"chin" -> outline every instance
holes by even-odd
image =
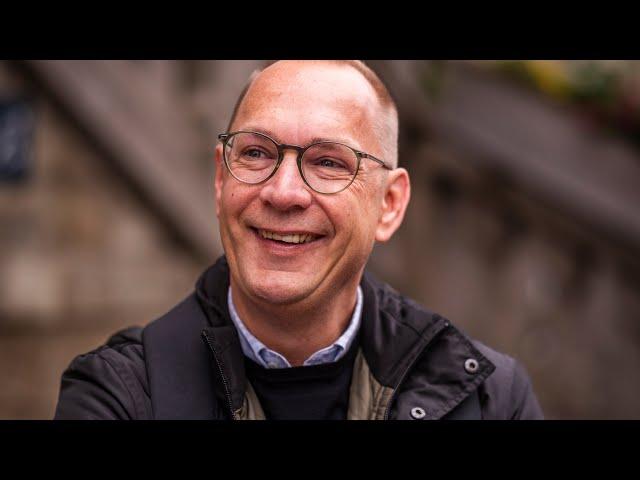
[[[310,285],[309,279],[303,279],[298,275],[270,273],[268,277],[263,280],[253,281],[249,282],[250,289],[255,296],[265,302],[276,305],[283,305],[295,303],[309,296],[315,290]]]

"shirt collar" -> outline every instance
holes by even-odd
[[[233,302],[231,285],[228,291],[228,303],[230,316],[239,334],[240,342],[243,353],[252,360],[265,368],[287,368],[292,367],[284,356],[268,348],[248,330],[238,315]],[[356,305],[348,327],[334,343],[314,353],[304,361],[303,365],[314,365],[338,361],[348,351],[354,340],[360,326],[363,300],[362,288],[358,285],[357,292]]]

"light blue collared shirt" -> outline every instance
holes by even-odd
[[[231,318],[238,332],[243,353],[252,360],[265,368],[287,368],[292,367],[285,357],[267,347],[248,330],[238,315],[233,302],[231,286],[228,290],[228,305]],[[334,362],[338,360],[346,353],[356,337],[361,320],[363,297],[361,287],[358,285],[356,305],[349,326],[345,331],[333,344],[318,351],[313,354],[303,362],[304,366],[321,364]]]

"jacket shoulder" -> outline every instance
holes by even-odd
[[[109,338],[105,344],[87,353],[75,357],[62,376],[59,398],[54,419],[142,419],[151,417],[151,408],[142,341],[142,327],[131,327],[117,332]]]
[[[479,391],[483,414],[483,418],[488,419],[526,420],[543,419],[543,413],[534,392],[531,380],[523,365],[511,356],[497,351],[476,340],[471,340],[474,346],[496,366],[495,370],[484,382]]]

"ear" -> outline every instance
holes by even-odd
[[[215,178],[214,182],[215,192],[215,199],[216,215],[219,217],[221,202],[222,189],[224,180],[224,171],[225,167],[223,161],[222,144],[219,143],[216,147],[215,152]]]
[[[396,168],[388,173],[379,221],[377,226],[375,239],[379,242],[385,242],[389,240],[402,223],[410,198],[410,181],[408,172],[403,168]]]

